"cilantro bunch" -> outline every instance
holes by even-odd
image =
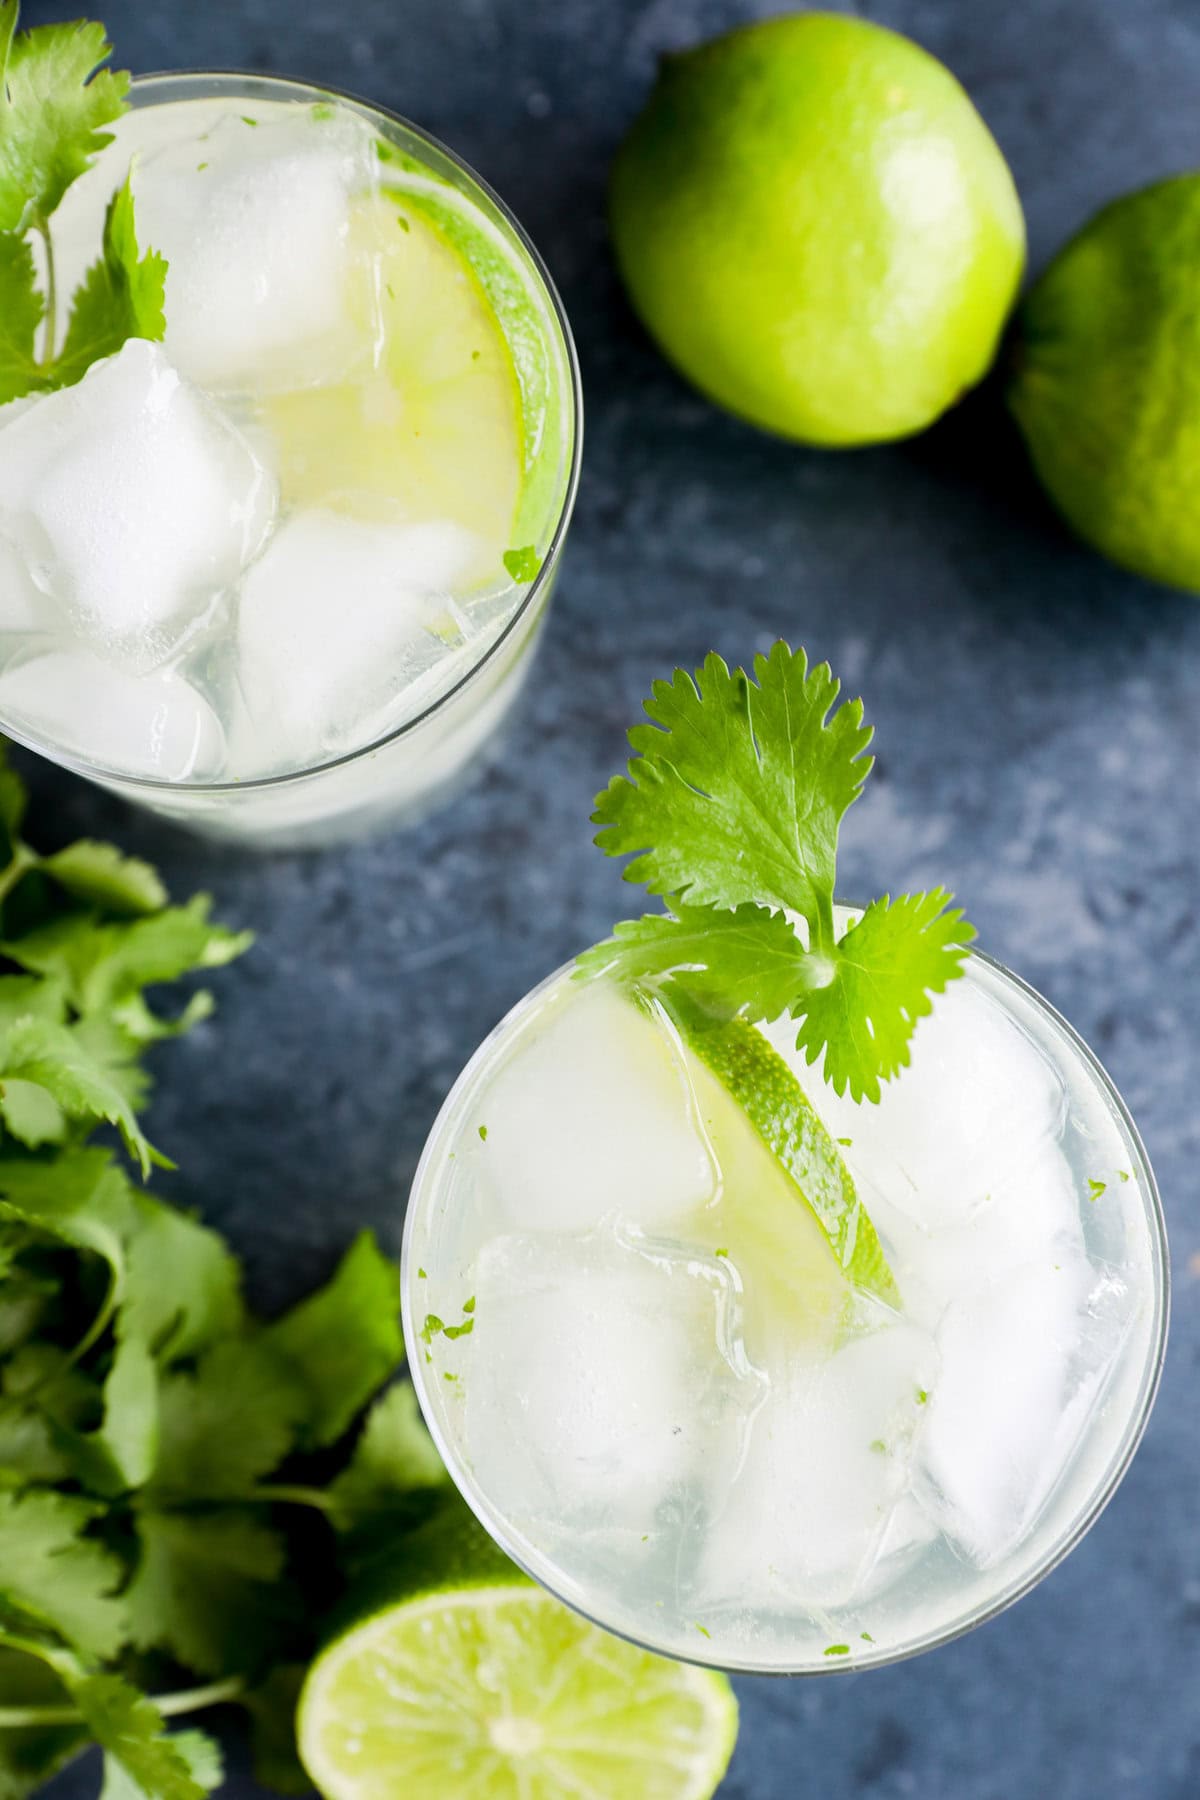
[[[236,1257],[214,1231],[150,1195],[136,1178],[164,1158],[148,1143],[137,1117],[149,1091],[144,1052],[206,1016],[212,1000],[201,990],[173,1014],[150,1002],[150,988],[235,959],[251,940],[210,921],[206,897],[172,907],[153,868],[89,840],[43,856],[21,837],[24,792],[12,771],[0,769],[0,1800],[17,1800],[91,1740],[105,1750],[104,1800],[197,1800],[222,1777],[217,1745],[196,1728],[170,1731],[168,1722],[223,1700],[239,1700],[254,1720],[261,1779],[288,1792],[307,1788],[291,1740],[295,1695],[321,1619],[376,1547],[425,1516],[445,1477],[407,1385],[392,1387],[364,1413],[402,1361],[398,1272],[366,1233],[355,1241],[326,1287],[270,1324],[248,1311]]]
[[[840,688],[827,663],[809,669],[805,652],[778,641],[748,675],[712,653],[694,678],[683,670],[655,684],[644,708],[651,722],[628,732],[636,757],[596,800],[597,844],[611,856],[635,853],[623,876],[666,899],[667,911],[616,925],[612,937],[579,958],[579,971],[688,993],[714,1014],[758,1023],[789,1015],[797,1022],[797,1043],[810,1064],[823,1056],[823,1074],[838,1093],[878,1101],[880,1088],[909,1063],[911,1035],[937,993],[959,974],[973,930],[944,889],[875,900],[839,934],[833,911],[840,821],[861,792],[872,765],[861,700],[837,704]]]
[[[128,176],[107,207],[100,254],[74,295],[62,346],[56,342],[57,299],[52,217],[68,189],[113,137],[103,129],[126,110],[130,76],[103,68],[112,50],[101,25],[84,21],[43,26],[17,36],[18,0],[0,0],[0,402],[75,384],[95,361],[116,353],[129,338],[163,339],[166,261],[153,251],[141,256],[136,237],[132,191]]]

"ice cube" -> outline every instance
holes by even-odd
[[[510,1227],[519,1230],[587,1231],[608,1214],[620,1213],[644,1230],[654,1230],[707,1203],[716,1192],[717,1172],[712,1152],[700,1128],[683,1060],[665,1020],[647,1013],[612,986],[571,987],[548,1023],[518,1049],[493,1081],[487,1099],[486,1138],[479,1164]]]
[[[140,671],[167,660],[257,549],[271,523],[276,501],[275,480],[213,403],[180,378],[160,346],[132,339],[114,356],[94,365],[77,385],[40,398],[0,431],[0,533],[18,550],[36,586],[51,599],[90,648]]]
[[[61,622],[52,606],[36,587],[23,558],[15,547],[0,534],[0,631],[6,638],[16,634],[25,637],[35,637],[52,631]]]
[[[861,1194],[871,1217],[888,1239],[891,1264],[909,1313],[934,1327],[949,1304],[969,1300],[977,1290],[989,1288],[999,1277],[1035,1262],[1048,1265],[1073,1263],[1084,1251],[1078,1184],[1067,1159],[1056,1145],[1044,1145],[1039,1159],[983,1195],[962,1224],[938,1229],[925,1229],[868,1190]]]
[[[1046,1261],[1014,1270],[949,1308],[936,1335],[943,1365],[930,1395],[918,1443],[918,1491],[930,1514],[972,1562],[985,1569],[1000,1561],[1028,1530],[1063,1469],[1113,1366],[1131,1314],[1123,1287],[1111,1277],[1097,1278],[1081,1254],[1057,1266]]]
[[[852,1339],[826,1358],[799,1360],[771,1372],[771,1392],[753,1424],[746,1459],[708,1536],[698,1581],[697,1606],[733,1606],[766,1612],[833,1607],[860,1599],[884,1586],[912,1552],[932,1539],[936,1530],[911,1502],[911,1443],[922,1412],[921,1394],[930,1392],[937,1377],[937,1355],[930,1335],[899,1320]]]
[[[472,1284],[476,1300],[469,1366],[464,1373],[466,1450],[487,1497],[517,1522],[540,1519],[599,1530],[614,1527],[650,1532],[663,1508],[678,1503],[681,1484],[703,1485],[724,1462],[737,1462],[746,1422],[761,1398],[762,1383],[740,1355],[734,1279],[714,1258],[649,1256],[602,1233],[569,1242],[517,1235],[492,1239],[478,1257]]]
[[[1023,1177],[1056,1143],[1066,1111],[1062,1080],[1015,1020],[970,980],[959,980],[935,1000],[932,1014],[919,1022],[911,1044],[911,1064],[896,1080],[883,1084],[878,1105],[857,1104],[846,1094],[839,1099],[816,1068],[807,1068],[794,1047],[795,1029],[786,1019],[769,1028],[769,1035],[791,1063],[833,1136],[850,1140],[846,1158],[854,1170],[921,1226],[936,1230],[961,1224],[997,1190]]]
[[[9,666],[0,676],[0,713],[17,731],[119,772],[179,781],[220,774],[223,751],[222,730],[210,706],[186,680],[169,670],[137,676],[83,651],[53,650]]]
[[[290,109],[286,116],[247,106],[246,115],[228,114],[205,133],[148,153],[135,164],[134,183],[140,240],[167,256],[166,346],[179,367],[195,381],[215,389],[296,387],[344,379],[356,363],[371,364],[379,331],[373,263],[353,243],[351,201],[370,191],[378,178],[373,132],[349,109]]]
[[[370,742],[374,717],[449,650],[438,634],[447,627],[446,591],[476,553],[474,536],[452,523],[387,524],[367,522],[321,508],[298,514],[277,532],[261,558],[247,571],[240,600],[237,650],[240,685],[248,720],[235,751],[239,767],[252,774],[271,767],[301,767],[327,754]]]

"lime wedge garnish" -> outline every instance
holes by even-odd
[[[472,533],[482,546],[476,581],[504,583],[503,555],[513,544],[522,480],[523,433],[520,391],[506,337],[483,290],[461,255],[415,207],[403,213],[394,199],[377,196],[356,203],[351,232],[362,259],[375,258],[387,346],[379,366],[342,383],[276,395],[265,402],[265,419],[278,444],[283,503],[292,506],[328,506],[368,514],[400,507],[408,519],[451,519]]]
[[[448,1800],[449,1795],[498,1800],[709,1800],[725,1771],[736,1739],[737,1704],[724,1675],[671,1662],[608,1635],[577,1616],[514,1569],[459,1504],[402,1543],[403,1563],[367,1600],[355,1622],[319,1655],[304,1686],[296,1722],[301,1758],[325,1800]]]
[[[538,564],[554,525],[553,504],[565,481],[563,404],[568,377],[555,322],[542,293],[518,266],[497,232],[456,190],[434,179],[388,166],[385,187],[354,202],[350,242],[356,268],[370,267],[386,345],[377,365],[340,384],[297,390],[266,400],[263,414],[280,448],[281,491],[285,506],[331,506],[359,513],[400,508],[408,519],[451,519],[473,533],[480,545],[480,560],[466,584],[505,585],[505,556],[522,549]],[[366,343],[375,327],[365,315],[358,323]]]
[[[900,1297],[875,1228],[857,1194],[854,1181],[833,1140],[788,1065],[755,1027],[742,1019],[718,1020],[675,988],[666,999],[686,1045],[733,1098],[813,1216],[841,1271],[852,1284],[894,1305]]]

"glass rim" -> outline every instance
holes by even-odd
[[[156,87],[217,85],[235,88],[246,85],[281,90],[281,98],[332,99],[400,128],[447,160],[496,209],[545,294],[566,363],[571,452],[556,520],[542,565],[510,619],[453,685],[411,718],[361,746],[293,770],[243,778],[194,781],[131,773],[57,746],[0,716],[0,731],[21,746],[85,778],[116,783],[140,793],[187,798],[262,791],[301,783],[371,756],[414,733],[449,707],[496,659],[531,614],[555,575],[574,509],[580,479],[584,420],[581,370],[571,329],[559,292],[537,248],[506,202],[466,160],[433,134],[403,116],[352,91],[263,72],[229,68],[154,71],[134,78],[130,85],[131,101]]]
[[[434,1162],[443,1125],[482,1066],[490,1060],[516,1020],[570,972],[574,959],[559,966],[521,997],[485,1036],[457,1077],[438,1110],[417,1163],[407,1201],[401,1248],[401,1308],[409,1371],[426,1426],[457,1490],[480,1524],[518,1568],[578,1616],[634,1646],[693,1666],[722,1669],[733,1674],[802,1679],[852,1675],[901,1663],[954,1642],[1007,1611],[1048,1577],[1077,1547],[1107,1507],[1122,1482],[1145,1433],[1162,1380],[1171,1308],[1171,1271],[1165,1217],[1156,1178],[1139,1131],[1113,1079],[1083,1037],[1043,994],[997,959],[973,947],[966,953],[1035,1005],[1064,1036],[1112,1106],[1133,1151],[1150,1243],[1153,1309],[1146,1354],[1135,1398],[1113,1453],[1078,1513],[1044,1553],[1002,1587],[991,1601],[971,1616],[895,1648],[789,1668],[741,1658],[719,1662],[671,1643],[653,1642],[607,1621],[551,1585],[514,1543],[507,1521],[499,1521],[453,1445],[446,1442],[432,1405],[427,1406],[425,1376],[415,1348],[420,1339],[410,1300],[412,1247],[417,1209],[414,1204]]]

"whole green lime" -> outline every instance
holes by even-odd
[[[612,176],[610,215],[617,258],[636,310],[669,358],[712,399],[761,427],[812,444],[843,446],[897,438],[921,430],[985,374],[1022,277],[1025,241],[1022,209],[1005,159],[961,86],[941,63],[908,39],[860,19],[809,12],[750,25],[663,63],[656,88],[618,153]]]
[[[1082,538],[1116,562],[1155,581],[1200,592],[1200,174],[1188,174],[1153,185],[1105,207],[1063,250],[1034,287],[1021,308],[1008,401],[1023,433],[1036,471],[1056,505]]]

